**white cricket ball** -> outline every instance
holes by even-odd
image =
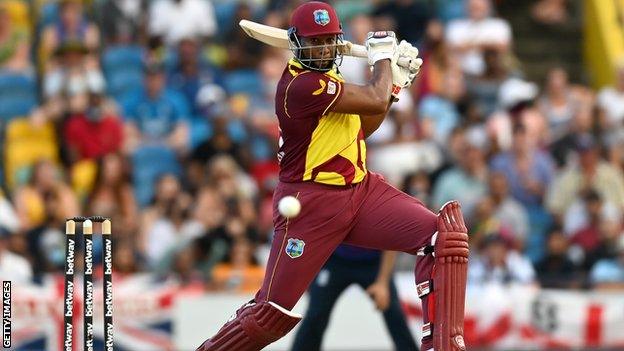
[[[287,218],[292,218],[298,215],[301,209],[301,205],[298,199],[293,196],[286,196],[279,200],[278,207],[280,214]]]

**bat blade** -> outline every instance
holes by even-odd
[[[265,25],[244,19],[238,23],[248,36],[271,46],[289,50],[289,44],[287,32],[286,30]]]

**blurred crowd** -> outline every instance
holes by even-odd
[[[114,237],[114,269],[119,276],[143,272],[208,289],[253,292],[261,283],[272,233],[272,192],[277,182],[277,120],[274,116],[274,91],[290,52],[266,46],[247,37],[236,25],[243,17],[286,29],[291,12],[301,0],[29,0],[0,1],[0,140],[3,157],[0,168],[0,276],[19,282],[39,282],[50,273],[60,273],[64,264],[64,219],[78,215],[96,215],[112,217]],[[378,131],[368,139],[368,166],[398,187],[424,201],[433,211],[450,199],[460,199],[470,230],[472,257],[469,269],[469,285],[514,283],[577,289],[624,287],[624,60],[615,73],[615,85],[596,90],[568,80],[568,72],[556,66],[539,82],[527,81],[520,61],[515,57],[513,27],[497,14],[496,2],[485,0],[345,0],[333,2],[342,20],[346,39],[362,43],[368,31],[388,29],[419,47],[425,63],[417,82],[401,96]],[[566,1],[533,0],[532,20],[552,27],[566,21]],[[339,69],[349,82],[364,84],[370,73],[365,60],[346,57]],[[102,245],[96,240],[96,254]],[[401,265],[412,270],[413,263]]]

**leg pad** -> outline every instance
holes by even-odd
[[[252,301],[241,307],[231,319],[219,330],[217,334],[203,343],[196,351],[258,351],[287,334],[291,330],[295,327],[302,317],[287,310],[272,302],[259,302],[257,303]]]
[[[438,215],[437,232],[432,239],[432,249],[423,250],[424,254],[432,253],[434,262],[431,280],[417,284],[417,291],[420,298],[427,299],[428,305],[428,318],[430,322],[425,324],[423,328],[423,339],[432,337],[434,351],[462,351],[466,350],[463,337],[464,310],[469,250],[467,229],[464,222],[459,203],[453,200],[443,206]]]

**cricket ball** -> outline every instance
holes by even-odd
[[[281,215],[287,218],[292,218],[298,215],[301,209],[301,205],[298,199],[293,196],[286,196],[279,200],[278,209]]]

